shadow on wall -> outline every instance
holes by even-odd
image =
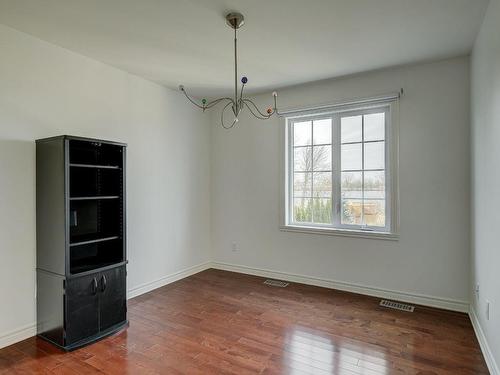
[[[9,302],[0,304],[0,336],[16,327],[32,323],[35,319],[35,265],[36,253],[35,212],[35,141],[9,140],[0,140],[0,295],[3,301]]]
[[[2,225],[0,227],[1,238],[13,236],[14,227],[23,228],[22,232],[24,236],[28,236],[32,233],[26,231],[34,228],[35,190],[35,141],[7,140],[0,140],[0,222]]]

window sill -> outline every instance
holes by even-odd
[[[374,239],[395,241],[399,241],[399,234],[393,233],[370,231],[353,230],[345,229],[327,228],[313,227],[294,225],[283,225],[279,227],[281,231],[282,231],[311,234],[316,234],[334,236],[339,236],[361,238]]]

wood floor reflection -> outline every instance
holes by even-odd
[[[299,284],[290,284],[286,289],[263,285],[263,278],[215,270],[208,270],[128,301],[130,328],[92,345],[66,354],[40,339],[32,338],[0,350],[0,374],[244,374],[298,374],[378,375],[387,374],[489,374],[467,315],[422,307],[417,307],[414,313],[399,312],[378,307],[379,299]]]

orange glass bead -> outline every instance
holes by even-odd
[[[271,114],[272,112],[272,108],[268,108],[267,111],[268,114]]]

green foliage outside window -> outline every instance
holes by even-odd
[[[295,221],[298,222],[332,223],[332,200],[319,198],[320,199],[303,199],[301,204],[295,206]]]

